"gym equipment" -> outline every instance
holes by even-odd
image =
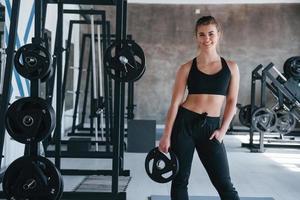
[[[289,58],[284,65],[284,75],[277,69],[273,63],[268,64],[267,66],[259,65],[252,71],[251,84],[251,111],[253,114],[251,117],[251,125],[249,129],[250,136],[249,143],[242,143],[242,147],[249,147],[252,152],[264,152],[264,147],[282,147],[291,148],[300,147],[295,138],[290,138],[293,136],[299,136],[299,131],[295,130],[294,131],[296,120],[300,121],[300,99],[299,80],[297,79],[298,61],[296,58]],[[272,109],[266,108],[267,100],[267,88],[271,93],[276,101],[275,105],[271,105]],[[256,81],[260,81],[260,103],[256,105]],[[259,131],[259,137],[258,144],[254,142],[254,131]],[[270,71],[272,70],[277,73],[276,77]],[[256,106],[261,107],[256,110]],[[265,132],[269,132],[266,136]],[[260,69],[263,72],[259,73]],[[274,137],[276,133],[278,136]]]
[[[67,142],[67,150],[70,152],[88,152],[91,148],[91,138],[80,138],[72,137],[69,140],[68,144]]]
[[[127,152],[133,152],[138,153],[136,152],[143,153],[148,153],[151,148],[152,150],[155,146],[156,134],[156,120],[128,120],[127,123],[127,128],[128,126],[127,133]]]
[[[35,38],[32,39],[33,43],[38,44],[44,40],[40,37],[44,34],[45,28],[44,26],[46,17],[47,5],[52,4],[57,4],[57,25],[56,30],[53,60],[55,60],[55,64],[53,65],[56,82],[56,128],[54,136],[55,138],[55,163],[57,168],[61,169],[61,160],[63,153],[61,153],[61,143],[62,129],[61,124],[63,111],[62,90],[63,92],[62,84],[63,54],[69,50],[64,51],[63,42],[63,16],[66,12],[63,8],[65,3],[80,4],[89,4],[110,5],[116,7],[115,28],[116,55],[121,49],[121,41],[126,38],[127,1],[122,0],[118,1],[107,1],[103,2],[87,0],[82,0],[74,2],[57,1],[35,1],[35,17],[35,31],[34,29]],[[109,79],[110,83],[114,88],[109,95],[104,94],[104,98],[111,98],[109,104],[112,108],[109,112],[104,114],[112,118],[111,127],[106,126],[105,129],[110,129],[114,138],[111,142],[109,148],[109,152],[94,152],[93,158],[98,159],[106,158],[112,159],[112,168],[104,170],[87,170],[67,169],[64,173],[71,175],[111,175],[111,189],[107,192],[64,192],[63,199],[117,199],[122,200],[126,199],[126,191],[118,191],[119,180],[119,176],[125,174],[129,177],[130,173],[129,170],[124,170],[124,157],[122,154],[123,149],[124,124],[122,121],[124,117],[123,107],[125,95],[120,82]],[[11,26],[8,34],[8,44],[4,83],[3,87],[5,92],[3,94],[0,108],[3,115],[6,113],[10,96],[10,86],[13,69],[12,69],[14,58],[13,58],[17,32],[18,28],[18,21],[20,10],[20,1],[12,1],[12,11],[10,17]],[[30,84],[30,96],[40,96],[40,80],[34,79]],[[32,142],[32,144],[26,144],[25,153],[34,156],[39,154],[39,144]],[[95,15],[99,15],[99,11],[91,10],[80,10],[73,12],[81,15],[90,23],[90,18],[86,17],[87,13]],[[55,96],[51,91],[54,87],[54,78],[51,78],[49,89],[51,95]],[[4,141],[4,123],[1,123],[0,128],[2,138],[0,141]],[[104,44],[110,44],[110,40],[103,37]],[[23,55],[19,60],[20,64],[24,64]],[[108,32],[102,31],[106,38]],[[101,20],[106,24],[105,18]],[[68,10],[67,12],[72,12],[75,10]],[[31,60],[35,65],[35,59]],[[84,153],[79,156],[87,156]],[[106,106],[107,108],[107,101],[104,101]],[[3,143],[0,148],[3,150]],[[104,80],[104,85],[108,82]],[[2,116],[3,121],[5,121],[4,116]],[[48,141],[52,142],[51,137]],[[74,158],[79,154],[73,155]],[[104,79],[109,77],[105,75]],[[38,198],[42,200],[47,198]],[[105,14],[105,11],[100,12]],[[91,125],[91,130],[94,128]],[[109,89],[113,87],[108,86]]]
[[[264,107],[262,107],[260,108],[255,110],[252,116],[252,122],[254,129],[260,132],[270,132],[276,129],[277,117],[276,113],[272,110],[268,108]]]
[[[284,73],[286,74],[288,78],[292,77],[296,80],[300,80],[300,56],[294,56],[289,58],[285,61],[284,65],[283,70],[284,68]]]
[[[95,41],[95,37],[94,32],[95,34],[94,27],[94,15],[91,15],[91,38],[92,38],[91,42],[92,50],[91,48],[92,54],[92,72],[93,96],[93,101],[97,101],[98,97],[98,85],[99,77],[97,76],[96,61],[95,50],[96,52]],[[98,141],[98,121],[98,117],[96,116],[94,116],[92,120],[92,124],[94,121],[95,131],[95,140]],[[97,141],[95,145],[97,151],[99,150],[98,143]],[[101,62],[101,60],[98,61]]]
[[[103,52],[99,41],[98,44],[98,53],[99,69],[98,67],[99,75],[99,96],[101,97],[105,96],[104,95],[103,79],[102,62],[102,56]],[[104,120],[105,122],[104,115],[104,109],[105,105],[104,103],[104,99],[102,98],[102,106],[99,107],[101,108],[97,111],[100,115],[100,123],[101,139],[104,140]],[[101,38],[100,30],[100,26],[97,26],[97,38]]]
[[[282,109],[275,111],[277,118],[276,126],[276,130],[281,134],[286,134],[290,132],[295,128],[296,124],[296,120],[293,114],[290,112],[286,110]]]
[[[171,181],[177,174],[179,170],[179,163],[177,158],[174,152],[170,151],[166,154],[159,151],[158,147],[157,147],[153,149],[147,154],[145,161],[145,168],[148,175],[153,181],[160,183],[165,183]]]
[[[239,121],[240,121],[242,125],[249,127],[251,126],[251,121],[252,117],[251,112],[251,104],[247,104],[249,105],[242,106],[240,109],[239,114]]]
[[[45,82],[49,80],[53,75],[54,74],[54,70],[51,66],[50,68],[50,70],[41,80],[41,82]]]
[[[123,82],[133,82],[139,80],[145,72],[145,58],[144,53],[142,49],[138,44],[131,40],[123,40],[122,43],[122,47],[118,54],[119,55],[114,55],[116,44],[115,42],[110,46],[106,49],[104,56],[104,63],[105,69],[110,76],[114,79]]]
[[[25,45],[18,49],[15,55],[14,59],[15,67],[18,73],[24,77],[31,80],[35,80],[40,79],[43,81],[49,80],[47,79],[50,78],[51,71],[50,62],[50,55],[47,49],[41,46],[36,44],[31,43]]]
[[[7,199],[16,199],[45,200],[57,200],[61,198],[63,189],[63,184],[61,175],[52,162],[45,158],[40,156],[23,156],[14,161],[7,169],[3,178],[3,191]]]
[[[298,80],[297,80],[293,78],[289,78],[284,84],[285,88],[298,100],[300,101],[300,79]]]
[[[37,142],[41,141],[47,137],[53,130],[55,126],[55,114],[54,110],[51,105],[48,104],[44,99],[37,97],[27,97],[18,100],[13,103],[8,109],[5,116],[5,120],[6,128],[10,136],[17,141],[24,144],[26,143]]]

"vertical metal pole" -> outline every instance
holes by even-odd
[[[259,106],[264,107],[266,106],[266,97],[267,99],[266,94],[266,75],[263,69],[262,75],[261,90],[261,105]],[[260,134],[260,140],[259,138],[260,142],[259,142],[260,144],[260,152],[264,152],[264,132],[261,131],[259,134]]]
[[[113,131],[114,135],[113,146],[113,163],[112,184],[112,192],[114,199],[115,200],[117,199],[119,181],[118,183],[119,176],[120,170],[119,172],[120,162],[120,131],[121,117],[125,117],[121,115],[121,98],[120,100],[121,94],[121,86],[120,82],[116,81],[115,82],[114,89],[115,94],[114,95],[114,126]],[[116,47],[115,51],[116,51],[115,55],[117,55],[121,48],[122,35],[123,31],[123,12],[124,0],[118,0],[120,1],[116,1]],[[118,72],[116,74],[118,77]]]
[[[41,41],[42,35],[42,5],[41,1],[37,0],[34,1],[35,5],[35,20],[34,37],[32,42],[35,44],[40,45],[42,40]],[[39,146],[37,142],[31,142],[30,144],[26,144],[25,147],[25,155],[37,156],[39,153]],[[32,80],[30,83],[30,95],[33,97],[39,97],[40,85],[40,80]]]
[[[95,110],[98,106],[98,91],[97,87],[98,83],[96,64],[96,58],[95,54],[96,49],[95,44],[95,32],[94,15],[91,15],[91,35],[92,53],[92,62],[93,68],[92,66],[93,71],[92,76],[93,93],[93,97],[92,99],[94,107],[91,114],[92,114],[93,117],[92,120],[95,120],[95,140],[97,141],[95,144],[96,151],[98,151],[98,118],[96,114],[96,110]]]
[[[93,134],[94,126],[94,119],[93,121],[94,114],[93,110],[94,104],[95,101],[93,101],[94,99],[94,92],[93,75],[94,71],[93,68],[92,59],[93,61],[92,54],[93,50],[91,44],[90,47],[90,54],[91,56],[89,58],[89,64],[91,65],[90,68],[91,85],[90,90],[90,117],[89,115],[90,121],[90,136],[94,135]],[[96,126],[95,129],[97,128]]]
[[[111,118],[112,112],[110,109],[110,101],[109,85],[108,83],[109,79],[106,70],[104,70],[104,104],[105,110],[104,108],[105,114],[105,128],[106,146],[106,151],[109,152],[110,152],[110,147],[111,137],[110,139],[111,133]],[[107,47],[110,43],[109,39],[110,37],[110,24],[109,22],[105,22],[105,23],[103,26],[103,34],[102,32],[103,37],[102,42],[103,40],[102,46],[103,44],[103,50],[105,51]]]
[[[57,81],[56,94],[57,94],[56,99],[56,119],[55,138],[55,164],[58,169],[60,169],[61,165],[61,124],[62,108],[61,104],[62,96],[62,90],[61,92],[62,86],[62,66],[63,68],[62,61],[63,42],[62,37],[63,39],[63,4],[62,2],[58,2],[57,17],[58,15],[57,22],[58,26],[57,27],[58,29],[57,34],[58,32],[57,38],[58,36],[57,62],[57,76],[56,83]]]
[[[107,82],[108,98],[107,96],[108,101],[108,105],[109,109],[108,114],[109,112],[110,127],[109,134],[110,132],[111,141],[113,141],[113,135],[114,119],[113,100],[112,80],[109,76],[105,70],[106,74]],[[107,22],[108,26],[107,27],[107,39],[108,45],[111,45],[111,35],[110,26],[110,22]]]
[[[47,81],[46,86],[46,96],[49,104],[51,104],[52,103],[54,90],[55,77],[57,65],[57,56],[59,47],[58,40],[59,40],[58,38],[60,37],[58,32],[59,30],[58,26],[60,25],[58,24],[57,23],[56,29],[55,40],[54,53],[52,62],[53,76]]]
[[[70,54],[71,41],[72,37],[73,24],[74,23],[70,22],[69,27],[68,37],[66,46],[65,63],[64,68],[64,72],[62,86],[62,108],[64,105],[65,96],[66,90],[66,86],[68,75],[69,64]],[[73,78],[72,76],[71,78]]]
[[[45,31],[45,25],[47,13],[47,4],[48,6],[47,1],[42,1],[42,33],[46,32]]]
[[[102,100],[104,94],[103,93],[103,81],[102,58],[101,38],[100,33],[100,27],[98,24],[97,29],[97,34],[98,42],[97,44],[98,48],[98,52],[99,72],[99,79],[98,77],[99,83],[99,95],[98,97],[99,101],[101,100],[101,102],[98,103],[101,103],[102,105]],[[104,127],[103,121],[104,117],[103,108],[101,104],[100,118],[99,116],[99,118],[100,124],[101,136],[102,142],[104,139]],[[103,24],[102,22],[102,30],[105,25],[105,21]]]
[[[134,119],[134,82],[130,82],[128,83],[127,96],[127,119],[130,120]],[[131,35],[126,37],[130,40],[132,40],[132,39]]]
[[[121,82],[121,92],[120,96],[121,100],[120,104],[121,106],[120,111],[121,109],[120,120],[120,166],[120,171],[123,171],[124,165],[124,145],[124,136],[125,132],[124,129],[125,111],[125,82]],[[122,34],[122,39],[125,40],[126,40],[127,30],[127,1],[124,1],[123,8],[123,13],[122,11],[123,17],[123,22],[122,27],[123,25]]]
[[[8,39],[8,45],[6,51],[6,55],[7,53],[5,68],[4,72],[3,91],[0,106],[0,113],[2,113],[0,116],[0,147],[1,145],[0,152],[1,150],[0,159],[0,165],[1,167],[3,150],[5,131],[5,117],[4,113],[6,113],[8,107],[9,99],[9,92],[11,88],[11,83],[13,66],[14,52],[15,47],[16,37],[18,26],[18,22],[20,6],[20,0],[13,0],[12,5],[12,10],[10,20],[10,25]]]
[[[85,43],[86,37],[83,37],[83,40],[81,45],[79,62],[78,77],[77,88],[75,94],[75,103],[73,115],[72,127],[71,134],[72,132],[72,136],[75,132],[76,126],[76,122],[78,110],[79,101],[80,97],[81,79],[83,71],[83,59],[85,48]],[[88,79],[85,80],[88,82]]]
[[[251,115],[253,114],[255,106],[255,98],[256,84],[256,80],[254,72],[252,72],[251,83],[251,100],[250,105],[251,103]],[[254,147],[253,142],[254,131],[253,128],[252,124],[252,120],[250,120],[250,130],[249,128],[250,133],[249,144],[250,148]]]
[[[87,102],[89,86],[90,77],[92,76],[90,74],[91,70],[90,72],[91,64],[91,52],[89,51],[88,65],[87,67],[86,84],[84,94],[84,99],[82,109],[83,107],[82,113],[81,126],[84,127],[86,113],[87,107]]]
[[[130,120],[134,119],[134,111],[133,113],[134,107],[134,82],[129,82],[128,85],[128,93],[127,108],[127,119]]]

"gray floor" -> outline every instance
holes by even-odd
[[[247,136],[237,136],[227,135],[224,142],[227,149],[230,166],[232,180],[241,197],[272,197],[276,200],[300,200],[300,191],[299,187],[300,179],[300,150],[296,149],[266,149],[266,153],[250,153],[248,149],[240,147],[242,141],[248,141]],[[127,189],[127,200],[146,200],[152,195],[168,195],[170,191],[170,183],[164,184],[155,183],[151,179],[147,177],[144,166],[145,153],[125,153],[125,168],[130,169],[132,177]],[[189,188],[189,194],[192,196],[217,196],[217,193],[211,184],[205,171],[195,154],[192,169]],[[100,169],[111,167],[111,162],[103,160],[99,161],[85,159],[79,162],[73,158],[62,162],[62,167],[85,168],[94,167]],[[84,177],[68,177],[65,177],[65,190],[73,190]]]
[[[300,200],[300,191],[299,187],[300,179],[300,150],[294,149],[267,149],[265,153],[249,153],[249,150],[240,147],[241,145],[241,140],[247,141],[247,136],[233,136],[229,135],[225,137],[225,142],[228,153],[232,180],[240,195],[244,197],[272,197],[276,200]],[[170,184],[159,184],[154,182],[147,177],[144,168],[144,162],[145,154],[135,154],[131,153],[125,155],[125,165],[131,170],[132,178],[127,190],[127,194],[128,200],[145,200],[152,195],[168,195],[170,191]],[[211,184],[205,171],[195,154],[191,175],[189,189],[189,194],[192,196],[217,196],[217,193]]]
[[[190,195],[189,200],[219,200],[219,197],[213,196],[215,197],[211,196],[191,196]],[[274,200],[273,198],[267,197],[241,197],[241,200]],[[150,200],[170,200],[170,197],[169,196],[155,195],[156,196],[151,196]]]
[[[227,135],[224,142],[227,149],[230,166],[232,180],[241,197],[271,197],[277,200],[300,200],[300,191],[299,187],[300,179],[300,150],[296,149],[266,149],[266,153],[250,153],[248,149],[240,147],[243,140],[248,141],[247,136],[239,136]],[[149,178],[148,178],[144,169],[144,160],[147,153],[125,153],[125,169],[130,169],[131,175],[131,179],[127,188],[127,200],[146,200],[153,195],[168,195],[170,191],[170,183],[164,184],[155,183]],[[217,193],[211,184],[204,169],[195,154],[193,163],[189,187],[189,194],[192,196],[212,196],[216,197]],[[66,159],[62,161],[62,168],[99,169],[111,169],[111,161],[103,159],[99,160],[85,159]],[[81,176],[64,176],[65,191],[72,191],[86,178]]]

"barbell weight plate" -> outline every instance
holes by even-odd
[[[268,108],[264,107],[262,107],[257,109],[253,112],[253,113],[251,118],[254,129],[260,132],[270,132],[276,129],[277,117],[276,113],[272,110]]]
[[[284,72],[287,76],[288,78],[292,77],[296,80],[300,80],[300,56],[294,56],[289,58],[285,61],[284,66]]]
[[[145,70],[145,58],[144,53],[142,49],[138,44],[131,40],[126,40],[121,43],[122,47],[117,56],[115,53],[116,43],[112,43],[106,50],[104,56],[104,63],[105,69],[111,78],[123,82],[130,82],[137,81],[144,74]]]
[[[39,156],[23,156],[12,162],[9,166],[5,172],[2,185],[4,194],[7,199],[14,199],[19,200],[23,199],[38,200],[56,200],[60,198],[63,185],[62,181],[63,181],[62,177],[60,173],[55,166],[51,161],[43,157]]]
[[[179,170],[179,165],[178,160],[174,152],[170,151],[169,152],[168,154],[165,154],[159,151],[157,147],[153,149],[147,154],[145,161],[145,168],[146,172],[151,179],[156,182],[161,183],[165,183],[171,181],[177,174]]]
[[[37,97],[27,97],[16,100],[13,104],[11,104],[7,111],[5,116],[5,120],[6,128],[10,136],[17,141],[24,144],[33,142],[37,142],[41,141],[47,137],[53,130],[55,126],[55,113],[53,107],[47,103],[47,101],[41,98]]]
[[[20,75],[27,79],[32,80],[42,79],[49,73],[51,69],[50,62],[50,54],[47,49],[42,46],[35,44],[30,43],[25,45],[18,49],[14,57],[14,62],[16,70]]]
[[[277,131],[281,134],[287,134],[293,130],[295,130],[294,129],[296,125],[296,120],[294,116],[291,112],[284,110],[280,109],[282,110],[275,111],[277,116],[277,120],[276,127]]]
[[[138,75],[134,75],[135,79],[134,77],[133,81],[136,81],[140,79],[143,75],[146,69],[145,60],[145,56],[142,48],[136,43],[130,40],[128,40],[132,42],[129,42],[128,44],[133,52],[134,58],[136,62],[136,74]]]
[[[51,66],[50,72],[49,70],[48,74],[45,75],[41,80],[41,82],[46,82],[52,77],[54,73],[54,70]]]
[[[247,127],[250,127],[251,125],[251,106],[250,104],[248,105],[243,106],[240,108],[239,115],[239,120],[241,123],[243,125]],[[255,105],[255,109],[257,108]]]

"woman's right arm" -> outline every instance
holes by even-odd
[[[160,140],[159,147],[159,149],[163,152],[167,153],[169,149],[170,145],[170,141],[172,130],[173,125],[178,111],[178,107],[179,107],[183,100],[188,75],[190,68],[191,64],[189,61],[189,63],[182,65],[178,70],[176,76],[175,82],[173,87],[173,91],[171,103],[167,113],[164,132]]]

